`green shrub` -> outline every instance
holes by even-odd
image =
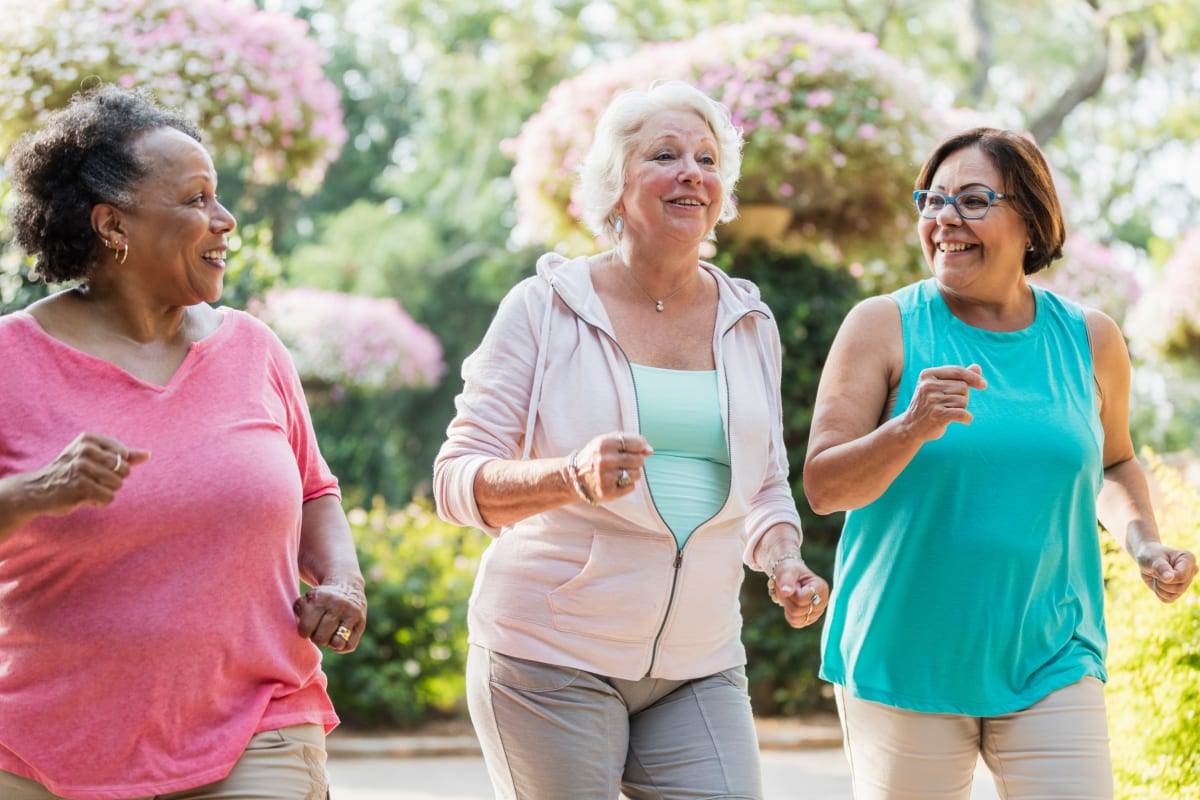
[[[802,516],[805,534],[804,551],[806,562],[827,580],[831,579],[833,557],[842,522],[842,514],[819,517],[810,511],[802,487],[802,473],[817,386],[830,347],[843,318],[862,295],[857,281],[844,269],[822,265],[805,253],[779,253],[761,241],[730,253],[722,253],[715,261],[731,275],[753,280],[776,316],[782,344],[783,361],[781,382],[784,432],[794,496]],[[816,677],[820,662],[820,624],[796,631],[787,624],[781,609],[767,598],[765,575],[747,570],[741,597],[752,702],[757,714],[765,715],[793,714],[833,708],[828,686]]]
[[[356,652],[346,655],[327,654],[322,665],[329,679],[329,691],[342,722],[352,728],[409,727],[439,716],[456,715],[463,713],[465,660],[467,649],[466,614],[468,597],[487,538],[481,531],[449,525],[438,519],[428,503],[414,503],[402,510],[389,510],[380,503],[369,510],[352,509],[349,514],[363,571],[369,606],[367,628]]]
[[[1200,800],[1200,598],[1195,586],[1181,599],[1166,607],[1148,591],[1128,556],[1106,535],[1105,565],[1107,622],[1110,644],[1108,663],[1110,678],[1106,690],[1117,800]],[[1151,472],[1162,492],[1163,501],[1158,511],[1163,540],[1174,546],[1200,552],[1200,498],[1178,473],[1151,456]]]

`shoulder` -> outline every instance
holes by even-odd
[[[243,357],[265,358],[274,365],[283,364],[286,369],[293,369],[292,358],[285,344],[271,327],[264,321],[245,311],[229,307],[223,307],[212,311],[220,318],[221,328],[227,328],[223,335],[224,340],[235,344],[233,349]]]
[[[229,307],[214,308],[208,307],[215,316],[220,325],[230,325],[230,334],[240,338],[264,339],[278,341],[278,337],[275,333],[265,322],[245,311]]]
[[[1123,333],[1115,321],[1102,311],[1089,307],[1078,307],[1082,316],[1093,357],[1098,363],[1103,359],[1113,359],[1127,360],[1127,350]]]
[[[860,301],[850,310],[842,324],[842,330],[849,335],[867,335],[872,338],[893,337],[898,334],[901,326],[901,304],[894,294],[873,296]]]
[[[775,320],[772,310],[762,298],[760,288],[752,281],[745,278],[732,276],[713,264],[701,260],[700,266],[716,283],[719,299],[726,314],[735,316],[744,315],[748,312],[757,312],[773,324]]]

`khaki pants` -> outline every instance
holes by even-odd
[[[260,733],[253,736],[244,752],[227,777],[220,781],[188,790],[166,794],[143,800],[325,800],[328,794],[328,780],[325,768],[326,759],[323,727],[315,724],[304,724]],[[0,770],[0,797],[4,800],[63,800],[37,783]]]
[[[630,681],[604,677],[580,670],[513,658],[473,645],[468,655],[467,678],[468,705],[497,797],[503,800],[616,800],[621,789],[629,800],[680,800],[687,798],[762,800],[757,741],[744,670],[739,668],[685,682],[650,679]]]
[[[1089,676],[1050,695],[1027,709],[993,718],[916,712],[851,697],[839,685],[835,688],[856,800],[968,800],[977,759],[981,756],[991,772],[999,795],[1006,800],[1111,800],[1114,789],[1102,682]]]

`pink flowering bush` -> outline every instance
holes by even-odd
[[[737,193],[740,204],[780,204],[794,212],[789,239],[804,246],[831,239],[839,256],[888,253],[912,236],[911,184],[919,161],[932,144],[935,121],[914,89],[921,82],[899,62],[881,50],[872,36],[818,24],[808,17],[765,15],[744,24],[724,24],[688,40],[648,45],[624,60],[593,66],[554,87],[540,111],[528,120],[517,138],[503,145],[515,162],[512,176],[517,192],[519,218],[516,239],[568,250],[591,250],[596,244],[579,220],[576,171],[590,145],[596,120],[614,95],[626,89],[644,89],[655,79],[685,79],[727,106],[746,137],[742,175]]]
[[[1147,291],[1133,311],[1129,333],[1138,349],[1161,353],[1168,356],[1200,359],[1200,228],[1192,228],[1186,232],[1165,264],[1159,281]]]
[[[1130,308],[1141,297],[1142,289],[1133,270],[1119,262],[1114,253],[1105,245],[1081,235],[1070,235],[1065,242],[1063,259],[1055,262],[1049,267],[1030,276],[1029,280],[1073,301],[1104,311],[1119,324],[1123,323]]]
[[[328,55],[308,34],[308,24],[288,14],[260,11],[250,0],[40,0],[23,4],[19,12],[0,16],[0,149],[6,150],[20,133],[38,126],[49,111],[64,106],[72,94],[97,80],[147,88],[163,103],[177,108],[201,125],[220,155],[244,154],[247,182],[262,185],[288,180],[298,191],[314,191],[346,141],[338,90],[321,72]]]
[[[247,310],[270,325],[290,351],[301,378],[308,386],[369,391],[433,387],[445,373],[442,346],[431,332],[414,321],[394,298],[376,298],[309,288],[277,288],[249,301]]]

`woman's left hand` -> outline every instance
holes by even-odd
[[[1197,573],[1197,557],[1189,551],[1173,548],[1154,541],[1143,546],[1138,554],[1137,559],[1142,579],[1158,598],[1165,603],[1175,602],[1186,592]]]
[[[361,581],[329,581],[313,587],[295,601],[293,608],[297,618],[298,632],[319,646],[326,646],[340,653],[348,653],[355,650],[365,629],[367,603]]]
[[[774,579],[769,581],[768,588],[772,600],[783,607],[787,621],[793,628],[803,628],[819,620],[827,607],[829,598],[829,585],[824,579],[814,573],[801,559],[787,559],[779,564],[775,570]]]

